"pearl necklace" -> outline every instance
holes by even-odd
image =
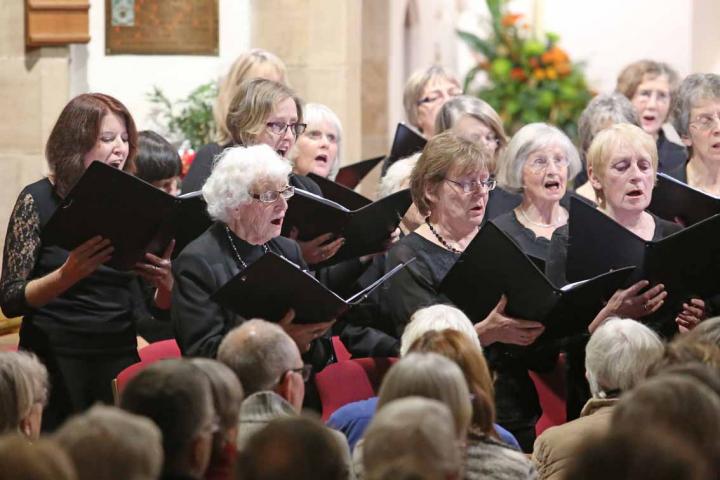
[[[542,228],[556,228],[564,224],[567,219],[558,220],[558,221],[554,223],[546,224],[539,222],[534,221],[530,219],[522,208],[518,207],[516,210],[522,217],[525,221],[534,226]]]
[[[425,218],[425,222],[428,226],[430,230],[436,238],[445,248],[453,253],[460,254],[463,252],[457,249],[452,246],[435,230],[430,221],[429,216]]]
[[[243,269],[247,268],[247,265],[240,255],[235,244],[235,242],[231,235],[229,227],[225,224],[225,229],[228,240],[231,246],[234,253],[236,259]],[[269,252],[269,249],[266,243],[262,245],[265,254]]]

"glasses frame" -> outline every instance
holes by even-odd
[[[419,106],[427,104],[434,103],[443,98],[450,99],[461,95],[464,93],[460,88],[457,92],[457,94],[455,90],[449,90],[441,92],[438,94],[434,94],[428,95],[420,99],[416,103],[416,105]]]
[[[555,159],[548,159],[546,165],[542,166],[538,166],[533,164],[533,162],[538,160],[537,158],[532,162],[527,161],[527,165],[530,170],[536,173],[540,173],[546,171],[549,166],[551,162],[555,165],[555,167],[559,169],[564,167],[568,168],[570,164],[570,160],[566,155],[559,164]]]
[[[301,367],[300,367],[288,370],[301,375],[304,382],[307,382],[310,378],[312,371],[312,366],[313,365],[305,364]]]
[[[491,177],[487,180],[480,180],[482,181],[473,180],[469,182],[459,182],[455,180],[448,178],[443,179],[447,181],[460,187],[461,191],[466,194],[476,193],[482,189],[484,189],[489,192],[495,189],[497,185],[497,180],[493,177]]]
[[[281,136],[286,134],[288,127],[296,138],[305,131],[307,127],[307,123],[296,123],[298,122],[292,124],[284,122],[267,122],[266,126],[273,134]]]
[[[265,204],[270,204],[274,203],[281,197],[287,200],[291,198],[295,193],[295,188],[296,187],[289,185],[278,191],[273,190],[269,190],[258,194],[250,194],[253,199]]]
[[[713,130],[720,122],[720,112],[715,112],[712,114],[706,114],[700,115],[690,122],[690,125],[694,127],[703,132],[709,132]],[[710,122],[706,124],[701,123],[701,122],[705,116],[710,117]]]

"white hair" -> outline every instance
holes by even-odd
[[[306,132],[312,130],[314,126],[326,121],[335,129],[337,136],[337,151],[335,160],[328,175],[330,179],[334,179],[342,163],[341,158],[341,149],[343,133],[342,125],[340,120],[336,113],[327,106],[323,104],[315,103],[307,103],[303,109],[303,116],[304,122],[308,125]],[[287,157],[294,163],[298,155],[297,140]]]
[[[417,310],[411,317],[410,322],[407,324],[401,337],[400,357],[405,356],[413,343],[425,333],[429,331],[441,331],[447,329],[456,330],[464,334],[481,350],[482,350],[478,335],[472,323],[466,315],[460,310],[449,305],[438,304]]]
[[[530,154],[535,151],[552,145],[560,147],[564,150],[569,162],[568,169],[568,181],[572,180],[583,168],[577,150],[565,133],[553,126],[543,123],[532,123],[524,126],[514,134],[507,147],[502,154],[499,164],[500,165],[497,178],[499,185],[505,189],[514,193],[522,193],[523,188],[522,171],[524,165]]]
[[[383,198],[403,189],[409,187],[410,176],[421,154],[421,151],[410,156],[401,159],[393,163],[388,169],[385,175],[381,177],[378,192],[378,198]]]
[[[255,184],[261,181],[286,182],[292,170],[290,163],[281,157],[268,146],[263,144],[247,147],[238,146],[226,149],[217,159],[211,174],[201,190],[208,206],[208,213],[215,220],[228,223],[232,217],[231,212],[236,208],[252,200],[251,190]]]
[[[615,390],[623,392],[631,389],[647,376],[648,369],[663,355],[663,343],[655,332],[646,326],[634,320],[614,317],[608,320],[594,332],[587,344],[585,366],[592,395],[596,397],[604,397],[608,391]]]

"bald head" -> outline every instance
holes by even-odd
[[[290,336],[278,325],[261,320],[254,319],[246,322],[229,332],[221,343],[218,352],[217,359],[232,369],[238,377],[246,394],[250,395],[256,392],[266,390],[272,390],[286,371],[302,366],[302,361],[299,350]]]

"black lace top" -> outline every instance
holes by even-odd
[[[21,346],[34,350],[50,348],[60,353],[81,354],[115,353],[133,350],[136,346],[133,320],[145,308],[136,275],[101,266],[92,274],[78,282],[58,297],[39,308],[29,306],[25,297],[26,286],[31,280],[45,276],[60,267],[67,259],[69,252],[59,247],[43,244],[41,235],[42,229],[58,206],[61,200],[47,179],[43,179],[26,187],[20,194],[10,218],[5,242],[2,273],[0,280],[0,306],[7,317],[24,316],[20,342]]]

